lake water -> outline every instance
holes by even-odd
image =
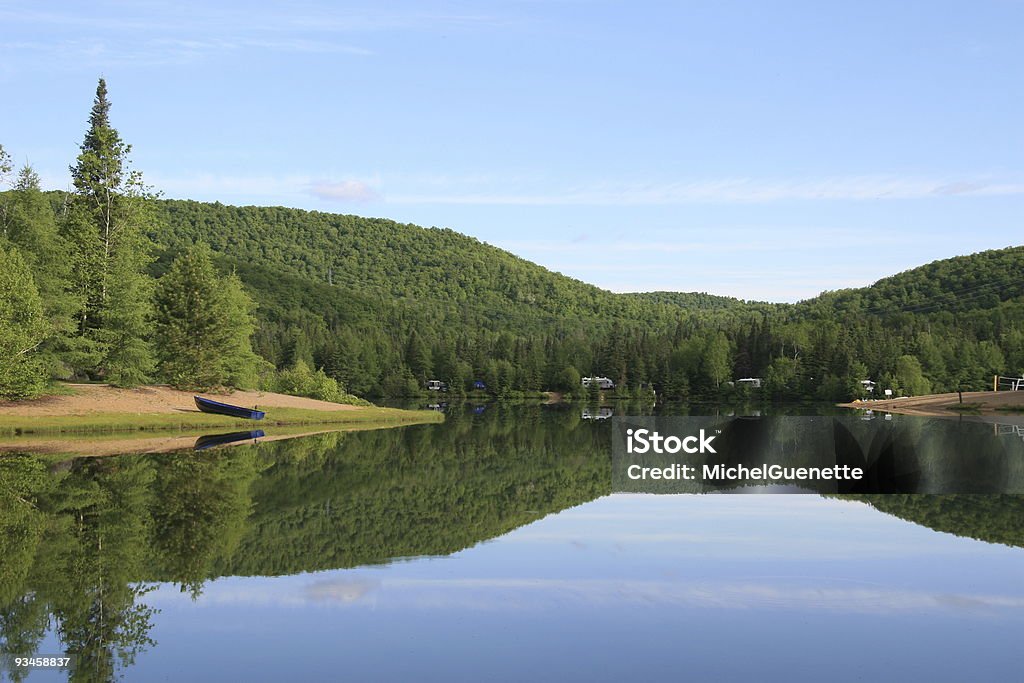
[[[32,671],[26,680],[173,680],[446,681],[765,680],[906,681],[1020,680],[1022,665],[1019,637],[1024,627],[1024,501],[1018,495],[611,495],[611,422],[582,409],[471,405],[450,411],[446,424],[338,434],[169,454],[58,461],[41,455],[0,457],[0,650],[16,654],[77,652],[74,672]]]

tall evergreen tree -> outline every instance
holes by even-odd
[[[184,388],[203,389],[225,385],[253,385],[260,361],[252,351],[249,339],[254,328],[254,304],[245,292],[236,276],[219,277],[214,268],[209,250],[204,244],[191,248],[175,259],[166,275],[158,281],[156,296],[156,346],[160,375],[172,385]]]
[[[130,169],[130,149],[110,123],[106,83],[100,78],[87,130],[75,164],[70,167],[75,190],[62,228],[72,250],[71,264],[73,268],[72,289],[81,303],[77,312],[78,338],[72,358],[79,370],[115,383],[128,385],[143,382],[152,367],[151,349],[147,337],[151,313],[150,300],[153,285],[146,273],[151,247],[145,231],[152,220],[146,200],[152,196],[144,185],[140,173]]]

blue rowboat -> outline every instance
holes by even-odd
[[[194,396],[195,404],[201,412],[221,414],[244,419],[260,420],[265,417],[265,412],[254,409],[250,409],[223,403],[215,401],[198,396]]]

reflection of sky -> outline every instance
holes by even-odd
[[[806,496],[613,496],[585,504],[452,556],[287,577],[227,578],[209,583],[197,603],[171,585],[146,596],[161,611],[152,635],[159,643],[130,670],[128,679],[259,680],[613,680],[618,678],[720,680],[1001,680],[1019,671],[1018,637],[1024,624],[1024,551],[938,533],[882,514],[861,504]]]

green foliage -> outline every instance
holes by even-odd
[[[884,495],[854,495],[841,497],[863,502],[881,511],[938,531],[1014,547],[1024,547],[1024,497],[1017,495],[978,494],[934,495],[912,494],[888,494]]]
[[[196,390],[228,385],[253,387],[256,381],[260,361],[252,351],[249,341],[254,328],[253,318],[255,305],[247,295],[236,276],[221,277],[216,274],[209,250],[204,244],[187,249],[176,258],[170,269],[158,282],[155,300],[156,314],[156,329],[155,342],[161,377],[173,386]]]
[[[895,369],[895,378],[905,394],[910,396],[927,394],[930,390],[930,382],[924,377],[920,361],[916,357],[909,355],[903,355],[896,360]]]
[[[300,359],[291,368],[278,371],[265,380],[264,389],[290,395],[299,396],[337,403],[365,404],[366,402],[345,393],[344,389],[337,380],[327,375],[322,368],[314,372]]]
[[[29,269],[16,248],[0,244],[0,397],[10,399],[27,398],[39,395],[44,388],[47,379],[44,367],[38,357],[37,350],[46,338],[48,330],[44,317],[43,306]]]
[[[581,392],[581,374],[574,366],[567,366],[559,375],[554,388],[566,392]]]
[[[417,395],[426,379],[444,379],[456,390],[465,382],[482,378],[493,395],[564,387],[563,369],[571,366],[613,378],[626,392],[647,383],[665,397],[713,399],[722,384],[740,377],[764,377],[766,397],[828,400],[854,398],[861,379],[895,377],[898,358],[911,354],[921,360],[923,377],[937,390],[949,389],[963,374],[969,387],[982,389],[990,374],[1012,372],[1024,362],[1024,299],[1010,274],[1024,265],[1024,248],[1015,248],[944,261],[888,278],[869,288],[830,293],[796,305],[758,304],[694,294],[618,295],[563,277],[457,233],[372,219],[276,208],[238,207],[171,200],[157,204],[166,230],[153,237],[172,251],[195,239],[209,239],[222,264],[235,268],[259,301],[261,320],[254,342],[256,351],[279,367],[289,367],[298,356],[363,395]]]
[[[79,304],[75,316],[78,322],[78,340],[71,347],[69,358],[78,371],[122,385],[132,385],[144,382],[154,366],[148,336],[151,313],[152,282],[146,273],[151,245],[145,233],[152,230],[151,195],[138,172],[130,170],[129,147],[110,124],[106,84],[100,79],[86,134],[77,161],[70,168],[75,189],[68,199],[66,214],[62,222],[62,233],[70,248],[71,273],[69,287]]]
[[[713,382],[716,389],[724,381],[730,377],[732,364],[730,357],[730,349],[729,342],[724,333],[719,332],[710,339],[705,349],[703,366],[708,378]]]

